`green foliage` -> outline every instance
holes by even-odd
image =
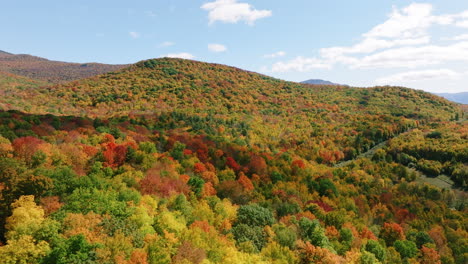
[[[376,264],[381,263],[375,256],[375,255],[369,252],[365,251],[361,254],[361,255],[359,259],[359,263],[362,264]]]
[[[386,256],[386,252],[384,247],[376,241],[374,240],[368,240],[364,247],[364,250],[374,255],[376,259],[382,262],[385,260]]]
[[[257,204],[252,204],[248,205],[243,205],[238,209],[237,213],[236,226],[241,224],[254,227],[256,226],[262,228],[267,225],[271,226],[275,221],[272,213],[269,209],[261,207]]]
[[[148,154],[152,154],[157,152],[157,150],[156,145],[152,142],[141,142],[139,145],[139,149]]]
[[[109,214],[116,217],[127,217],[131,214],[131,209],[126,206],[126,201],[119,199],[118,193],[114,191],[105,191],[94,189],[88,189],[78,188],[70,195],[66,199],[66,204],[60,210],[66,211],[87,214],[85,213],[93,212],[99,214]]]
[[[298,222],[300,236],[303,240],[308,241],[313,245],[325,248],[332,249],[332,247],[327,237],[323,228],[317,220],[311,220],[307,218],[303,217]]]
[[[295,231],[288,227],[281,225],[275,225],[274,228],[275,235],[275,240],[282,246],[287,247],[293,249],[295,248],[295,244],[297,239],[297,235]]]
[[[232,232],[236,241],[237,244],[240,248],[243,243],[248,242],[252,243],[255,249],[255,252],[259,252],[263,247],[266,243],[266,235],[262,227],[258,226],[250,226],[246,224],[237,224],[236,226],[232,228]]]
[[[318,185],[318,191],[320,195],[325,196],[333,197],[338,195],[338,192],[335,185],[334,184],[330,179],[320,179]]]
[[[80,263],[94,263],[97,259],[96,252],[95,250],[99,247],[96,245],[90,244],[84,237],[83,235],[77,235],[69,238],[65,240],[57,241],[52,251],[43,259],[42,263],[53,264]]]
[[[191,177],[188,182],[188,184],[191,188],[194,193],[199,197],[203,194],[202,193],[203,187],[205,183],[203,179],[196,177]]]
[[[411,258],[417,255],[418,251],[418,249],[415,243],[411,241],[405,240],[397,240],[394,244],[395,249],[399,252],[402,258]]]

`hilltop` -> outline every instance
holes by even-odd
[[[0,71],[26,77],[37,80],[53,83],[61,83],[69,81],[76,80],[120,69],[128,65],[114,65],[95,63],[73,63],[57,61],[53,61],[43,58],[25,54],[12,54],[4,51],[0,51]]]

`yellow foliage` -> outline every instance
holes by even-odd
[[[22,196],[12,204],[13,211],[11,216],[7,218],[5,228],[10,231],[7,234],[7,239],[12,239],[17,238],[22,235],[26,234],[30,235],[40,228],[41,223],[44,221],[44,217],[45,213],[43,209],[34,202],[34,196],[29,195],[27,196]]]
[[[42,241],[36,244],[34,239],[30,235],[26,235],[17,239],[9,240],[7,245],[0,248],[0,258],[2,263],[7,264],[26,264],[39,263],[39,260],[46,255],[50,248],[48,242]]]
[[[63,233],[66,237],[69,237],[80,234],[83,234],[88,241],[92,243],[101,243],[106,236],[103,232],[102,227],[99,226],[102,220],[102,216],[94,213],[95,212],[91,212],[85,215],[81,214],[70,213],[64,218],[63,226],[66,227]]]
[[[262,250],[261,255],[268,259],[270,263],[279,264],[294,264],[299,262],[298,258],[297,257],[294,253],[293,251],[286,247],[282,247],[282,246],[275,242],[271,242],[266,245]]]

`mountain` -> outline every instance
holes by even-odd
[[[388,113],[396,116],[443,115],[446,119],[448,112],[430,113],[431,109],[425,111],[419,109],[442,106],[453,107],[450,103],[428,93],[397,87],[379,87],[368,89],[341,87],[316,87],[312,88],[296,83],[283,81],[259,74],[227,66],[180,59],[164,58],[143,61],[117,71],[67,83],[55,85],[39,91],[30,90],[30,101],[39,100],[36,105],[56,109],[56,113],[75,114],[86,112],[91,115],[113,115],[133,113],[164,112],[176,110],[202,114],[214,113],[218,115],[253,114],[287,115],[291,112],[310,111],[322,104],[321,108],[346,107],[358,111],[365,106],[367,112],[376,113]],[[420,103],[420,107],[412,101],[400,101],[401,96],[412,98]],[[401,104],[399,108],[395,108],[394,104]]]
[[[340,85],[329,81],[318,79],[310,79],[302,82],[301,83],[305,84],[309,84],[326,85]]]
[[[52,84],[9,73],[0,73],[0,237],[0,257],[6,263],[89,263],[313,263],[442,263],[466,263],[466,253],[468,206],[466,201],[468,158],[467,107],[426,92],[400,87],[357,88],[333,85],[309,85],[284,81],[229,66],[188,60],[164,58],[143,61],[111,72],[69,82]]]
[[[43,87],[39,89],[32,87],[11,91],[0,99],[0,104],[6,110],[19,110],[23,112],[101,118],[125,116],[147,116],[159,120],[166,120],[165,128],[181,127],[204,134],[213,134],[220,127],[224,127],[225,133],[235,137],[241,133],[250,144],[279,148],[283,145],[296,144],[296,150],[313,159],[320,158],[320,153],[313,150],[313,146],[321,141],[327,142],[327,150],[340,152],[348,158],[377,144],[420,123],[433,122],[452,119],[460,111],[455,104],[429,93],[398,87],[355,88],[339,86],[311,87],[306,85],[278,80],[267,76],[223,65],[171,58],[164,58],[143,61],[117,71],[67,83]],[[325,131],[337,131],[332,134]]]
[[[11,55],[13,54],[0,50],[0,56]]]
[[[463,104],[468,104],[468,92],[463,92],[459,93],[437,93],[437,95],[441,96],[451,101]]]
[[[114,65],[95,63],[72,63],[48,60],[44,58],[22,54],[13,54],[2,51],[0,53],[0,71],[9,73],[51,83],[61,83],[84,78],[100,74],[117,70],[125,67],[128,65]]]

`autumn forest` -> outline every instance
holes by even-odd
[[[424,91],[400,87],[360,88],[336,85],[311,85],[285,81],[232,67],[189,60],[166,58],[147,60],[131,65],[69,64],[30,56],[0,53],[0,263],[92,263],[147,264],[272,263],[276,264],[337,263],[371,264],[376,263],[466,264],[468,260],[468,108]]]

